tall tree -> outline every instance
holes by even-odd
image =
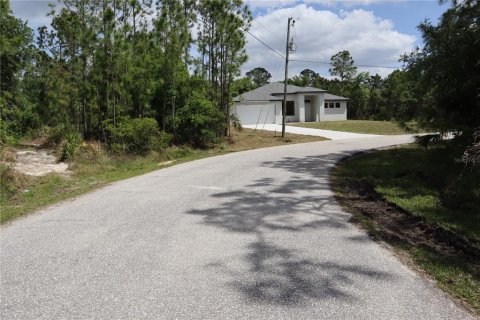
[[[187,85],[188,74],[187,65],[185,62],[191,60],[188,52],[192,39],[189,28],[194,17],[189,13],[192,9],[193,4],[189,1],[171,0],[157,1],[157,17],[154,21],[155,30],[154,35],[156,44],[156,51],[160,57],[160,67],[158,71],[159,75],[162,80],[157,83],[159,95],[156,100],[161,108],[157,113],[157,117],[162,123],[163,131],[166,128],[167,118],[171,119],[170,123],[173,125],[176,111],[178,103],[183,105],[184,101],[178,101],[181,96],[180,91]],[[170,116],[166,115],[170,112]]]
[[[0,0],[0,140],[3,140],[7,130],[23,130],[15,127],[22,125],[18,121],[18,116],[24,106],[19,102],[23,97],[20,87],[21,73],[29,63],[32,51],[32,32],[22,20],[14,17],[10,9],[10,5],[9,0]]]
[[[336,54],[331,57],[331,67],[329,70],[332,76],[338,76],[342,83],[351,81],[355,76],[357,71],[357,67],[355,66],[354,61],[347,49]]]
[[[199,3],[199,13],[201,16],[201,24],[198,36],[198,49],[202,56],[203,75],[207,76],[210,86],[210,99],[217,102],[219,107],[224,111],[226,128],[225,134],[229,134],[231,91],[231,85],[234,80],[234,77],[239,75],[241,65],[246,62],[247,58],[245,47],[245,32],[249,29],[252,17],[248,7],[243,5],[243,1],[239,0],[204,0]]]
[[[272,76],[265,68],[261,67],[257,67],[245,73],[246,77],[250,78],[257,87],[263,86],[269,82]]]
[[[418,50],[404,57],[408,71],[415,76],[422,98],[422,105],[420,119],[424,125],[442,130],[472,131],[480,122],[480,109],[477,103],[477,91],[480,87],[480,34],[480,1],[466,0],[458,3],[454,2],[452,7],[443,14],[437,26],[425,21],[419,26],[425,45],[422,51]]]
[[[305,69],[300,72],[300,76],[304,79],[304,85],[307,86],[314,86],[320,76],[319,74],[310,69]]]

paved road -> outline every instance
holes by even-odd
[[[471,319],[470,315],[457,306],[438,290],[404,266],[386,249],[368,239],[366,235],[347,222],[349,216],[338,207],[328,186],[328,171],[339,158],[354,151],[406,142],[409,137],[384,137],[362,140],[346,140],[319,142],[243,152],[183,164],[117,183],[1,227],[1,319],[453,319]]]
[[[321,136],[333,140],[340,140],[349,139],[364,138],[362,139],[369,138],[380,137],[379,135],[367,134],[362,134],[346,132],[309,128],[300,127],[287,125],[285,129],[287,133],[315,136]],[[260,130],[275,131],[281,133],[282,129],[282,126],[277,124],[260,124],[258,125],[244,125],[243,127],[252,129],[256,128]]]

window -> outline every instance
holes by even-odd
[[[329,104],[326,102],[325,101],[324,107],[327,108],[329,107]]]
[[[340,102],[336,102],[335,105],[336,108],[340,108]]]
[[[295,112],[294,101],[287,101],[286,110],[286,116],[294,116],[295,114]],[[282,105],[283,107],[283,103],[282,101]]]
[[[329,108],[334,108],[334,102],[330,102],[329,104]]]

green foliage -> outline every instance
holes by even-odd
[[[346,50],[339,52],[331,57],[331,67],[329,70],[332,76],[338,76],[342,82],[349,81],[353,79],[357,71],[355,64],[354,66],[354,61],[350,54],[348,50]]]
[[[14,176],[13,169],[9,166],[4,164],[0,164],[0,190],[2,190],[2,192],[0,192],[0,200],[3,200],[12,195],[17,191],[17,188],[15,178],[15,174]]]
[[[65,138],[69,131],[64,125],[58,125],[56,126],[48,129],[47,134],[47,144],[50,146],[54,147],[59,145]]]
[[[446,143],[438,143],[432,145],[427,149],[411,146],[390,150],[385,150],[355,158],[341,165],[346,171],[342,173],[343,178],[351,181],[361,179],[375,186],[375,190],[383,195],[388,200],[398,205],[413,214],[424,217],[427,221],[437,223],[445,228],[457,231],[474,239],[480,239],[480,175],[471,170],[465,168],[462,163],[454,160],[451,156],[457,146]]]
[[[235,130],[240,131],[244,130],[241,124],[240,120],[237,114],[231,114],[230,117],[231,124],[232,124],[235,129]]]
[[[163,150],[171,146],[174,139],[174,135],[173,134],[162,131],[161,131],[158,136],[154,137],[153,143],[154,149],[159,150]]]
[[[251,79],[257,88],[266,84],[269,83],[270,80],[272,76],[267,70],[261,67],[258,67],[246,72],[246,77]]]
[[[210,101],[196,94],[188,104],[177,112],[176,124],[179,141],[188,143],[197,147],[205,147],[217,141],[225,130],[224,114]]]
[[[473,0],[465,0],[447,10],[442,16],[438,24],[434,25],[427,21],[420,24],[419,28],[423,36],[424,48],[403,57],[409,71],[416,80],[416,89],[421,100],[419,119],[423,125],[440,130],[459,130],[472,132],[475,127],[480,123],[480,107],[477,95],[480,88],[480,74],[479,70],[480,56],[480,25],[477,20],[480,15],[480,2]]]
[[[60,161],[66,161],[74,159],[76,155],[82,144],[83,140],[81,136],[78,132],[70,132],[66,134],[65,139],[61,145],[61,148]]]
[[[117,152],[137,154],[145,154],[154,147],[153,143],[158,135],[158,126],[156,120],[151,118],[137,118],[133,119],[126,117],[119,120],[117,124],[107,123],[106,124],[105,128],[108,134],[108,140],[107,140],[112,151]]]
[[[249,77],[246,77],[238,79],[234,80],[231,86],[232,97],[235,97],[241,94],[255,89],[257,87]]]

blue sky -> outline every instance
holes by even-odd
[[[284,48],[286,21],[291,15],[296,21],[295,28],[291,31],[298,50],[292,55],[292,59],[313,61],[328,62],[333,54],[342,50],[349,50],[357,64],[372,65],[377,67],[359,68],[359,71],[366,71],[387,76],[393,69],[380,67],[385,66],[401,66],[398,60],[400,55],[422,45],[421,35],[416,27],[424,18],[436,23],[441,15],[449,6],[448,4],[440,5],[434,0],[413,1],[399,0],[352,0],[346,1],[312,0],[244,0],[252,9],[254,19],[250,32],[283,54]],[[283,60],[249,35],[247,39],[247,52],[250,58],[242,69],[242,74],[255,67],[264,67],[272,73],[275,81],[282,78]],[[15,15],[29,22],[30,26],[35,29],[50,22],[50,18],[46,16],[49,1],[37,0],[12,0],[12,9]],[[290,68],[290,74],[295,75],[307,67],[328,78],[328,65],[319,63],[318,64],[293,62]]]

